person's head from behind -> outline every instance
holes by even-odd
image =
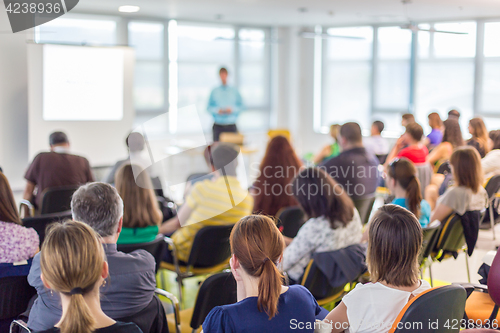
[[[458,121],[460,117],[460,112],[458,110],[454,109],[453,109],[448,112],[448,119],[454,119]]]
[[[132,132],[127,136],[126,141],[126,145],[128,148],[130,152],[139,152],[144,150],[145,144],[145,140],[142,134],[137,132]]]
[[[242,218],[233,228],[230,237],[230,243],[232,255],[230,262],[233,274],[237,282],[246,285],[258,285],[258,307],[260,312],[264,311],[271,320],[278,312],[278,303],[281,292],[283,280],[283,274],[278,270],[277,266],[281,260],[285,245],[283,237],[276,226],[275,222],[269,217],[261,215],[252,215]]]
[[[428,120],[429,126],[433,129],[441,129],[443,125],[443,123],[438,113],[437,112],[433,112],[428,115]]]
[[[222,67],[221,69],[220,67],[219,74],[220,78],[223,85],[225,85],[227,84],[228,70],[226,68]]]
[[[338,124],[332,124],[330,127],[329,132],[330,136],[336,141],[337,141],[340,133],[340,128],[342,127]]]
[[[88,183],[82,186],[72,195],[71,208],[73,220],[82,222],[87,224],[102,237],[111,242],[116,243],[122,226],[123,208],[123,201],[115,188],[109,184],[98,182]]]
[[[4,174],[0,171],[0,221],[5,222],[9,222],[18,224],[22,224],[21,220],[18,213],[15,200],[8,180]]]
[[[362,135],[361,128],[358,123],[354,122],[347,122],[341,126],[340,131],[340,144],[342,148],[347,149],[354,147],[362,146]]]
[[[264,157],[260,166],[261,170],[261,173],[264,173],[264,168],[269,166],[276,167],[283,167],[294,166],[298,167],[302,165],[301,161],[296,154],[291,144],[287,138],[283,136],[278,135],[270,139],[268,143]]]
[[[415,122],[415,119],[413,114],[407,113],[405,114],[403,114],[402,117],[401,125],[404,127],[406,127],[410,124]]]
[[[341,185],[328,175],[324,170],[319,168],[310,167],[301,171],[291,184],[292,193],[308,217],[309,218],[316,218],[323,217],[329,220],[331,228],[333,229],[347,225],[353,219],[354,213],[354,204]]]
[[[381,121],[377,120],[373,122],[371,128],[371,136],[380,136],[385,127],[384,123]]]
[[[461,146],[464,144],[463,138],[460,126],[457,120],[452,118],[452,119],[449,118],[443,122],[444,126],[444,131],[443,135],[442,142],[449,142],[452,146],[454,148]]]
[[[51,150],[55,150],[53,149],[57,147],[69,148],[69,140],[67,136],[64,132],[58,131],[51,133],[49,137],[49,143]]]
[[[414,123],[411,123],[406,126],[406,130],[404,134],[405,141],[410,144],[415,144],[421,141],[423,134],[423,130],[421,126],[417,123],[413,122]]]
[[[95,319],[87,302],[91,299],[99,299],[99,288],[108,275],[108,268],[103,247],[97,234],[87,225],[80,222],[69,221],[53,224],[46,235],[41,252],[40,264],[41,268],[41,278],[45,286],[61,295],[63,308],[63,315],[59,325],[61,333],[92,333],[95,329]],[[98,301],[91,304],[99,304]]]
[[[483,181],[483,173],[481,161],[481,158],[477,150],[471,146],[463,146],[456,149],[452,154],[450,158],[450,163],[453,176],[458,186],[463,186],[472,190],[473,193],[477,193]]]
[[[123,220],[123,227],[130,228],[139,228],[154,225],[158,225],[162,222],[163,216],[158,204],[151,180],[146,171],[139,172],[136,179],[134,175],[134,165],[126,163],[120,167],[115,176],[115,185],[118,192],[124,203]],[[136,170],[141,169],[138,166]]]
[[[417,172],[413,163],[406,158],[397,158],[390,163],[387,168],[387,185],[390,191],[394,194],[400,190],[406,191],[406,198],[408,208],[418,219],[420,215],[420,204],[422,200],[422,196],[420,187],[420,183],[417,177]]]
[[[500,130],[493,130],[495,131],[490,131],[490,139],[492,140],[493,144],[492,149],[500,149]]]
[[[238,163],[237,159],[239,152],[239,147],[233,144],[227,143],[218,143],[214,149],[211,149],[211,154],[210,158],[212,169],[212,171],[218,171],[221,176],[236,176],[236,171]]]
[[[488,140],[489,138],[487,130],[485,125],[482,119],[477,117],[478,118],[473,118],[469,121],[469,125],[468,129],[473,138],[476,139],[485,150],[487,152],[489,151]]]
[[[406,209],[399,206],[390,204],[379,208],[370,222],[368,234],[368,247],[366,261],[372,282],[382,282],[397,287],[410,287],[415,285],[419,279],[419,267],[418,258],[422,243],[422,229],[419,222],[413,213]]]

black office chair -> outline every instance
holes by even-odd
[[[48,188],[42,192],[41,207],[39,207],[39,214],[41,215],[61,212],[66,211],[71,209],[71,201],[73,193],[77,190],[79,186],[64,186],[60,187]]]
[[[486,212],[482,216],[480,221],[480,225],[485,221],[489,221],[490,225],[493,235],[493,239],[496,240],[496,236],[494,227],[495,223],[495,216],[494,207],[496,198],[496,194],[500,191],[500,174],[495,176],[491,177],[485,187],[485,189],[488,195],[488,208]]]
[[[57,222],[61,222],[69,219],[71,221],[72,217],[71,211],[66,211],[64,212],[56,213],[39,216],[23,218],[22,222],[25,227],[30,227],[36,230],[39,236],[40,242],[40,249],[45,237],[46,227],[50,224]]]
[[[430,283],[433,287],[433,281],[431,268],[432,262],[431,254],[437,242],[441,225],[440,221],[437,220],[432,222],[426,227],[422,229],[423,235],[422,249],[419,254],[419,260],[421,276],[423,280],[423,275],[425,268],[429,268]]]
[[[438,174],[441,174],[446,175],[451,173],[451,169],[449,161],[443,161],[443,162],[438,165],[436,173]]]
[[[133,244],[117,244],[117,250],[125,253],[129,253],[139,249],[145,250],[151,254],[155,259],[156,266],[155,270],[158,272],[161,263],[165,255],[166,250],[168,245],[165,241],[163,235],[157,235],[156,239],[150,242]]]
[[[180,312],[181,332],[197,332],[210,311],[217,306],[236,303],[237,299],[236,289],[236,282],[230,272],[225,272],[212,275],[203,282],[199,288],[195,303],[194,308],[184,310]],[[174,323],[173,315],[168,315],[167,318],[170,328],[172,328]]]
[[[376,156],[379,161],[379,163],[383,165],[385,163],[388,156],[388,154],[382,154],[380,155],[376,155]]]
[[[278,221],[278,227],[282,230],[282,234],[287,237],[294,238],[305,221],[305,215],[303,211],[300,207],[296,206],[292,206],[290,207],[286,207],[281,209],[277,212],[276,217]]]
[[[358,211],[361,221],[363,224],[367,224],[375,201],[375,196],[370,196],[370,197],[359,199],[353,200],[355,206]]]

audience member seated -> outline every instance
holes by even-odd
[[[42,274],[41,278],[45,287],[60,296],[62,307],[62,313],[61,320],[51,328],[41,332],[46,333],[88,333],[92,332],[99,333],[143,333],[134,323],[116,322],[102,311],[100,301],[100,287],[105,284],[108,277],[108,265],[105,259],[105,254],[98,235],[87,225],[80,222],[70,221],[53,225],[45,238],[40,265]]]
[[[185,203],[179,210],[177,216],[163,223],[160,228],[160,232],[168,235],[172,234],[172,239],[176,247],[178,259],[182,261],[188,260],[191,249],[196,233],[205,226],[234,224],[244,216],[251,214],[253,206],[253,199],[246,189],[242,188],[236,176],[237,158],[239,153],[235,145],[227,143],[218,143],[212,154],[212,170],[214,174],[213,179],[201,181],[194,184],[186,199]],[[168,252],[164,260],[171,263],[173,262],[172,254]]]
[[[238,302],[234,304],[215,307],[207,316],[202,326],[204,333],[223,332],[290,332],[292,322],[308,324],[309,328],[300,331],[314,333],[314,324],[316,317],[324,318],[324,314],[314,298],[307,289],[302,286],[283,286],[283,274],[278,269],[283,252],[284,244],[283,238],[273,221],[269,217],[252,215],[243,218],[234,227],[231,234],[230,241],[232,256],[230,260],[231,270],[237,284],[237,296]]]
[[[68,138],[64,132],[54,132],[49,136],[50,152],[41,153],[36,156],[26,172],[25,177],[27,184],[23,196],[23,198],[32,202],[36,207],[40,207],[42,197],[41,195],[45,189],[50,188],[64,186],[81,185],[94,180],[89,163],[86,158],[79,156],[70,154],[69,150],[70,146]]]
[[[295,238],[286,240],[290,242],[283,255],[283,270],[288,273],[291,283],[299,283],[306,267],[315,252],[325,252],[337,250],[360,242],[362,234],[362,223],[359,215],[352,201],[348,196],[328,174],[319,168],[306,168],[292,181],[292,191],[309,220],[300,228]]]
[[[376,155],[387,155],[389,152],[389,146],[387,140],[380,135],[384,129],[384,122],[376,120],[372,123],[371,130],[371,136],[364,140],[365,147],[369,153]]]
[[[340,155],[324,162],[319,167],[323,169],[334,179],[340,184],[343,189],[351,199],[355,200],[371,196],[375,193],[377,187],[379,176],[378,168],[379,162],[375,156],[367,152],[363,145],[361,130],[360,125],[354,122],[349,122],[341,126],[340,133],[340,144],[342,148]]]
[[[159,207],[157,199],[149,176],[146,170],[145,170],[134,176],[134,170],[140,170],[136,166],[126,163],[119,168],[115,177],[115,182],[116,188],[124,203],[123,220],[123,227],[117,242],[119,244],[129,244],[149,242],[155,239],[159,231],[159,226],[163,220],[163,215]]]
[[[415,118],[413,114],[407,113],[405,114],[403,114],[402,117],[401,125],[406,128],[409,124],[414,123],[415,123]]]
[[[448,119],[453,119],[457,121],[459,121],[460,115],[461,115],[459,111],[455,109],[453,109],[448,112]]]
[[[427,162],[434,166],[437,163],[441,163],[449,160],[454,149],[464,144],[462,134],[459,123],[454,119],[448,119],[443,122],[444,127],[444,131],[441,143],[432,150],[427,157]]]
[[[485,179],[488,179],[496,175],[500,175],[500,135],[493,136],[494,137],[492,150],[481,160],[483,170],[485,174]]]
[[[428,115],[428,121],[430,128],[431,126],[431,131],[427,136],[425,139],[425,144],[429,149],[434,147],[440,144],[442,140],[443,134],[443,122],[437,112],[433,112]]]
[[[0,171],[0,263],[14,263],[26,260],[31,258],[38,252],[39,246],[39,237],[36,231],[31,228],[26,228],[22,226],[22,222],[19,216],[13,194],[8,181],[4,174]]]
[[[340,125],[336,124],[330,125],[330,135],[333,140],[333,144],[327,145],[313,158],[313,163],[318,164],[331,158],[335,157],[339,155],[341,150],[338,141]]]
[[[467,146],[463,146],[455,150],[450,159],[452,174],[455,181],[455,185],[447,189],[445,193],[437,199],[437,190],[436,188],[434,194],[430,199],[437,200],[436,207],[431,216],[432,221],[437,220],[442,221],[447,217],[454,212],[461,216],[468,211],[479,211],[483,209],[487,206],[488,196],[485,190],[482,186],[483,180],[483,173],[480,156],[476,149]]]
[[[291,193],[286,190],[288,185],[299,172],[303,164],[296,154],[289,141],[284,136],[276,136],[270,140],[263,159],[260,165],[259,176],[252,186],[251,193],[254,199],[254,206],[253,210],[255,214],[263,214],[271,216],[275,216],[280,209],[291,206],[296,206],[297,202]]]
[[[419,268],[418,257],[422,244],[422,232],[419,222],[411,212],[396,205],[386,205],[379,209],[370,223],[367,256],[367,264],[371,279],[370,283],[356,285],[355,289],[344,296],[340,304],[327,315],[325,321],[332,326],[332,332],[341,332],[345,331],[363,333],[384,333],[388,332],[399,313],[413,297],[430,288],[428,282],[419,279]]]
[[[469,121],[469,132],[473,137],[467,141],[467,145],[474,147],[479,153],[482,159],[489,151],[491,146],[489,137],[484,123],[481,118],[474,118]]]
[[[102,237],[101,241],[106,255],[109,267],[109,282],[100,289],[102,309],[106,315],[112,318],[124,318],[138,313],[149,305],[153,298],[156,285],[155,274],[155,261],[152,255],[144,250],[138,250],[128,254],[117,251],[116,243],[122,228],[123,218],[123,202],[115,188],[108,184],[102,183],[90,183],[82,186],[74,193],[71,204],[73,219],[87,224]],[[29,315],[28,327],[35,331],[40,331],[50,329],[60,321],[62,312],[60,296],[46,289],[42,281],[40,268],[41,254],[36,254],[28,278],[29,284],[37,289],[38,297],[35,301]],[[71,263],[67,257],[67,265]]]
[[[426,162],[426,158],[428,154],[428,149],[421,142],[423,134],[423,129],[419,124],[415,123],[411,123],[406,126],[406,131],[397,141],[391,152],[388,156],[386,165],[396,157],[406,157],[411,161],[416,164],[422,164]]]
[[[387,169],[387,175],[386,184],[390,191],[395,197],[392,203],[407,209],[415,215],[419,221],[422,227],[426,227],[429,223],[431,211],[430,204],[423,200],[420,187],[420,183],[417,177],[417,170],[412,162],[405,158],[392,160]]]

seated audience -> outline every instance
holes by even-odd
[[[341,126],[337,124],[330,125],[330,135],[333,139],[333,143],[325,146],[313,159],[314,164],[318,164],[324,161],[337,156],[340,154],[340,146],[338,142],[339,131]]]
[[[483,170],[485,174],[485,179],[488,179],[496,175],[500,175],[500,135],[493,136],[494,137],[492,150],[483,158],[481,162]]]
[[[388,155],[386,164],[393,160],[396,157],[406,157],[411,161],[416,164],[422,164],[426,162],[426,158],[428,154],[428,149],[421,142],[423,134],[423,129],[419,124],[415,123],[411,123],[406,126],[406,130],[404,134],[398,139],[395,145],[389,155]]]
[[[103,183],[90,183],[80,187],[73,195],[71,205],[73,219],[87,224],[102,237],[101,241],[106,255],[109,267],[109,280],[105,287],[100,288],[102,309],[107,316],[116,319],[127,317],[136,314],[148,306],[153,298],[156,285],[155,274],[155,261],[152,255],[144,250],[137,250],[128,254],[117,251],[116,242],[122,229],[123,203],[116,190],[111,185]],[[30,310],[28,325],[33,331],[40,331],[50,329],[60,321],[62,312],[60,297],[46,289],[41,279],[40,263],[42,258],[39,252],[34,258],[28,278],[29,284],[37,289],[38,297]]]
[[[467,146],[463,146],[455,150],[450,159],[452,174],[455,181],[455,186],[448,188],[444,194],[437,199],[436,207],[431,216],[432,221],[437,220],[442,221],[454,212],[462,216],[465,212],[470,211],[482,210],[487,206],[488,196],[485,190],[482,186],[483,180],[483,171],[481,165],[481,159],[476,149]],[[437,196],[436,194],[433,199],[436,200]]]
[[[384,129],[384,122],[376,120],[378,121],[374,121],[371,127],[371,136],[364,140],[365,144],[365,147],[369,153],[376,155],[387,155],[389,152],[389,148],[387,140],[380,135]]]
[[[441,143],[432,150],[427,157],[427,162],[434,166],[436,163],[448,161],[454,149],[464,144],[462,134],[459,123],[454,119],[448,119],[443,122],[444,127],[444,131]]]
[[[335,180],[340,184],[343,189],[351,199],[355,200],[368,197],[374,194],[376,190],[379,178],[378,166],[379,162],[375,156],[367,152],[363,145],[361,130],[359,124],[352,122],[348,122],[341,126],[340,133],[340,144],[342,148],[342,152],[338,156],[324,162],[319,167],[323,169]]]
[[[481,118],[474,118],[469,121],[469,132],[473,137],[467,141],[467,145],[474,147],[479,153],[482,159],[490,150],[490,140],[484,123]]]
[[[292,181],[292,190],[300,205],[309,219],[299,230],[296,236],[284,251],[283,258],[283,270],[287,272],[291,282],[295,283],[299,282],[307,265],[315,252],[325,252],[337,250],[360,242],[362,234],[362,223],[359,215],[352,201],[348,196],[328,174],[319,168],[306,168]]]
[[[348,326],[348,332],[369,333],[387,333],[400,312],[413,297],[430,288],[428,282],[419,279],[419,267],[418,258],[422,243],[422,230],[418,221],[412,213],[407,210],[395,205],[385,205],[378,210],[369,226],[368,239],[367,264],[371,282],[364,284],[358,283],[354,290],[345,295],[339,305],[328,314],[325,321],[332,326],[332,332],[343,332]]]
[[[286,207],[298,205],[291,193],[286,191],[287,186],[291,181],[299,172],[303,164],[296,154],[289,141],[284,136],[276,136],[269,141],[264,157],[260,165],[259,176],[252,186],[251,193],[254,199],[254,206],[253,210],[255,214],[263,214],[273,216],[281,209]]]
[[[458,110],[454,109],[453,109],[448,112],[448,119],[453,119],[459,121],[460,116],[460,112]]]
[[[80,222],[69,221],[61,224],[54,224],[49,231],[45,239],[40,265],[42,274],[41,278],[46,288],[54,292],[61,298],[62,312],[61,320],[51,328],[41,332],[45,333],[143,333],[134,323],[117,322],[104,313],[100,304],[100,287],[105,284],[108,277],[108,265],[105,259],[105,254],[99,236],[87,225]]]
[[[422,227],[426,227],[429,223],[431,211],[430,205],[422,197],[419,179],[418,181],[416,168],[412,162],[405,158],[392,160],[387,169],[387,175],[386,184],[390,191],[395,197],[392,203],[407,209],[415,215],[419,221]]]
[[[239,152],[235,145],[227,143],[219,143],[213,151],[211,161],[214,174],[213,179],[201,181],[194,184],[184,204],[179,210],[177,215],[161,225],[160,232],[164,234],[170,234],[175,245],[179,260],[184,261],[188,260],[192,245],[197,232],[205,226],[235,224],[238,220],[252,212],[253,201],[247,190],[242,188],[236,176],[237,160]],[[172,263],[173,259],[171,252],[168,252],[163,260]]]
[[[425,140],[425,145],[429,148],[435,147],[436,146],[441,143],[443,135],[443,122],[437,112],[433,112],[428,115],[428,120],[430,128],[431,126],[431,131],[427,136]]]
[[[413,114],[407,113],[405,114],[403,114],[402,117],[401,125],[406,128],[409,124],[414,123],[415,123],[415,118]]]
[[[70,146],[68,138],[64,132],[54,132],[49,136],[50,152],[41,153],[36,156],[26,172],[25,177],[27,184],[23,196],[23,198],[32,202],[35,206],[39,208],[41,204],[42,194],[45,189],[55,187],[75,185],[81,185],[94,180],[89,163],[86,158],[79,156],[70,154],[69,150]]]
[[[116,188],[124,203],[123,220],[123,226],[117,244],[128,244],[149,242],[155,239],[159,231],[159,226],[163,220],[163,215],[159,207],[157,199],[149,176],[146,170],[139,173],[135,179],[134,174],[134,169],[136,166],[127,163],[121,166],[118,170],[115,176],[115,182]]]
[[[237,284],[237,303],[215,307],[207,316],[202,326],[204,333],[223,332],[290,332],[292,320],[309,325],[310,328],[300,331],[314,333],[314,323],[317,316],[323,317],[322,310],[308,290],[302,286],[283,286],[283,275],[278,269],[283,252],[284,244],[283,238],[273,221],[269,217],[252,215],[243,218],[234,226],[230,238],[232,256],[230,260],[231,270]]]
[[[4,174],[0,171],[0,263],[14,263],[26,260],[31,258],[38,252],[39,246],[39,237],[35,229],[23,227],[22,222],[19,216],[13,194],[8,181]]]

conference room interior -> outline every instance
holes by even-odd
[[[325,164],[329,157],[315,158],[342,140],[341,125],[353,122],[359,124],[365,145],[372,141],[374,121],[384,122],[381,136],[387,147],[386,154],[377,154],[379,180],[373,203],[368,212],[366,222],[395,197],[387,178],[394,160],[383,161],[409,132],[402,116],[410,113],[423,130],[421,145],[427,144],[429,151],[436,147],[424,140],[431,130],[429,114],[437,113],[442,121],[450,119],[449,110],[459,110],[460,118],[453,118],[460,126],[464,143],[470,139],[470,119],[481,118],[490,136],[489,151],[494,152],[492,131],[500,130],[500,2],[491,0],[351,0],[277,1],[183,0],[160,1],[82,0],[69,12],[51,21],[18,33],[12,33],[6,10],[0,4],[0,168],[11,186],[17,210],[25,216],[30,210],[20,208],[26,201],[27,171],[37,154],[50,151],[49,136],[59,130],[67,135],[70,153],[85,157],[90,164],[93,180],[114,184],[115,164],[121,159],[142,164],[158,181],[148,185],[161,192],[163,202],[174,214],[186,205],[195,175],[206,175],[215,172],[206,156],[208,145],[214,150],[214,119],[225,114],[225,110],[210,111],[215,90],[221,85],[222,68],[227,74],[227,84],[241,97],[242,105],[228,108],[227,114],[235,114],[235,118],[220,126],[236,125],[238,133],[226,132],[219,137],[237,148],[237,180],[250,196],[259,176],[269,142],[278,135],[286,137],[305,169]],[[492,226],[481,224],[472,256],[460,250],[457,256],[429,259],[421,266],[422,277],[435,287],[468,282],[479,284],[485,267],[491,266],[500,242],[500,227],[492,222]],[[158,285],[181,300],[181,309],[194,307],[199,286],[210,274],[186,278],[181,292],[176,281],[179,272],[161,268],[156,277]],[[144,156],[135,159],[127,146],[129,134],[140,133],[144,139]],[[423,199],[428,200],[427,188],[441,161],[434,163],[426,185],[418,175]],[[494,193],[491,202],[497,218],[500,195]],[[339,124],[339,133],[332,139],[330,127]],[[481,211],[481,221],[491,213],[486,205]],[[166,299],[161,297],[168,314],[172,311]],[[363,223],[363,231],[367,233],[369,223]],[[229,269],[228,261],[218,272]],[[490,178],[483,177],[483,188]],[[429,213],[433,217],[435,200]],[[309,218],[301,215],[302,223]]]

